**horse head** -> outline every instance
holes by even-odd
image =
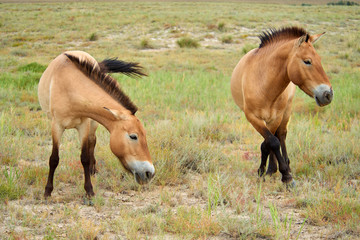
[[[289,62],[288,66],[287,71],[290,81],[291,81],[307,94],[315,99],[316,103],[320,106],[324,106],[330,104],[333,98],[333,92],[332,87],[328,78],[322,66],[320,56],[317,54],[313,45],[324,33],[311,36],[306,34],[295,41],[295,43],[292,52],[289,57]]]

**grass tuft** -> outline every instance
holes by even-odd
[[[36,62],[32,62],[32,63],[24,65],[19,66],[17,70],[20,72],[28,72],[26,71],[33,72],[42,73],[46,70],[47,66],[43,65],[40,64]]]
[[[20,172],[14,167],[10,167],[7,169],[3,169],[1,176],[0,189],[0,199],[1,201],[8,200],[13,200],[18,199],[25,194],[25,189],[21,187],[19,180],[20,178]]]
[[[182,48],[198,48],[200,45],[198,41],[189,37],[184,37],[182,38],[181,38],[176,42],[179,47]]]
[[[258,47],[257,45],[251,44],[245,44],[242,49],[242,53],[245,54],[249,52],[251,50]]]
[[[91,41],[97,41],[99,38],[97,34],[98,33],[93,33],[89,36],[88,40]]]
[[[140,45],[140,49],[153,49],[155,48],[153,44],[149,39],[145,38],[141,40]]]
[[[223,36],[221,40],[223,44],[224,43],[229,44],[233,42],[233,37],[230,35],[226,35],[228,36]]]

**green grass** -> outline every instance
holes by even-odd
[[[232,237],[238,239],[276,239],[359,238],[360,158],[359,139],[360,91],[358,87],[360,54],[358,36],[359,6],[339,7],[315,4],[303,6],[299,3],[290,5],[243,3],[129,2],[93,2],[87,3],[61,3],[19,4],[1,4],[0,35],[0,229],[4,230],[3,237],[11,239],[60,239],[116,238],[139,239],[200,239]],[[48,63],[62,52],[75,49],[86,51],[100,61],[109,57],[138,62],[145,67],[149,76],[142,79],[132,79],[122,75],[114,74],[124,90],[139,107],[137,115],[146,128],[149,148],[156,170],[154,180],[147,186],[138,186],[131,175],[127,174],[109,148],[109,134],[104,127],[98,128],[96,154],[99,172],[92,179],[96,194],[92,206],[83,206],[83,170],[80,161],[79,139],[75,130],[65,131],[60,149],[60,163],[55,175],[53,196],[46,203],[42,197],[48,174],[48,161],[51,151],[50,122],[40,108],[37,99],[37,84]],[[312,33],[328,32],[315,46],[334,89],[334,101],[322,109],[312,99],[298,89],[294,100],[292,117],[289,124],[287,144],[292,171],[298,186],[289,192],[281,182],[279,173],[263,182],[257,176],[262,138],[251,126],[232,100],[229,83],[232,70],[243,55],[259,44],[256,35],[268,28],[290,25],[303,26]],[[197,48],[179,47],[176,41],[189,38],[184,46],[195,44]]]
[[[182,48],[198,48],[200,45],[197,40],[187,37],[184,37],[180,39],[176,42],[179,47]]]

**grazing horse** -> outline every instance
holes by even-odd
[[[333,92],[329,80],[322,67],[320,58],[312,45],[325,33],[310,36],[304,29],[296,27],[288,27],[277,30],[273,29],[263,32],[259,37],[261,41],[259,47],[250,51],[242,57],[232,73],[231,82],[231,92],[235,102],[245,114],[247,119],[259,133],[263,136],[264,140],[261,146],[261,164],[258,170],[259,177],[264,174],[268,156],[270,155],[268,169],[266,173],[270,175],[277,171],[277,162],[279,166],[279,170],[282,175],[282,182],[287,183],[292,181],[291,171],[289,166],[290,162],[287,154],[285,141],[287,132],[287,124],[290,118],[292,101],[295,93],[296,85],[309,96],[315,98],[316,103],[320,106],[324,106],[330,103],[333,97]]]
[[[87,53],[80,51],[68,51],[55,58],[49,65],[41,77],[38,88],[38,97],[41,106],[51,120],[51,127],[53,147],[49,162],[50,169],[44,195],[46,198],[52,195],[54,173],[59,161],[59,147],[61,137],[65,129],[76,128],[79,134],[81,145],[81,162],[84,168],[85,182],[84,187],[88,196],[94,196],[90,175],[96,173],[94,151],[96,140],[95,133],[99,122],[110,132],[110,148],[126,169],[134,175],[136,180],[140,185],[149,182],[154,175],[155,171],[148,149],[144,127],[135,115],[137,108],[119,87],[118,82],[106,73],[119,72],[131,76],[138,76],[145,75],[142,71],[142,67],[135,63],[128,63],[114,59],[107,59],[99,63]]]

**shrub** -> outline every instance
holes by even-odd
[[[227,35],[229,36],[223,36],[222,39],[222,43],[224,43],[228,44],[233,42],[233,39],[231,35]]]
[[[218,24],[218,30],[222,32],[226,30],[225,25],[225,23],[221,22]]]
[[[94,41],[98,40],[98,35],[96,33],[92,33],[89,38],[89,41]]]
[[[348,6],[358,6],[359,4],[355,2],[351,1],[343,1],[341,0],[337,2],[330,2],[326,4],[329,5],[333,5]]]
[[[177,41],[178,46],[181,48],[198,48],[200,45],[197,40],[187,37],[184,37],[178,40]]]
[[[143,49],[153,49],[154,47],[150,40],[148,39],[142,39],[140,43],[140,48]]]

